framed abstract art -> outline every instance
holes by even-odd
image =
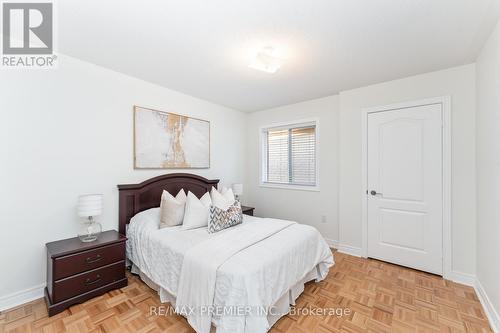
[[[210,122],[208,121],[172,113],[160,111],[138,106],[134,106],[134,169],[183,169],[210,168]]]

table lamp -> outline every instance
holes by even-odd
[[[240,201],[240,197],[243,193],[243,184],[239,183],[234,183],[236,184],[232,184],[232,190],[235,196],[237,201]]]
[[[102,194],[91,194],[89,195],[82,195],[78,197],[77,212],[78,216],[86,218],[85,222],[78,235],[78,236],[82,242],[91,242],[97,240],[98,237],[102,230],[101,224],[95,221],[94,217],[102,214]]]

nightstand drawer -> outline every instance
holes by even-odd
[[[53,280],[57,280],[76,274],[90,270],[120,261],[124,260],[125,246],[125,242],[102,247],[95,249],[86,251],[71,255],[61,257],[54,259],[54,273]]]
[[[116,263],[70,277],[54,282],[54,285],[51,302],[56,303],[100,287],[125,278],[125,268],[124,270],[125,262],[121,261]]]

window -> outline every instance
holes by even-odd
[[[262,129],[262,183],[265,185],[294,185],[298,187],[313,188],[317,187],[317,145],[316,141],[317,127],[316,121],[312,122],[289,124],[282,126],[270,127]]]

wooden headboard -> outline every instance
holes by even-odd
[[[185,173],[172,173],[155,177],[138,184],[134,184],[118,185],[119,195],[119,232],[125,236],[126,226],[134,215],[140,212],[151,208],[160,206],[161,195],[164,189],[175,196],[183,188],[186,192],[190,191],[199,198],[207,192],[213,187],[217,188],[219,180],[209,180],[197,175]]]

